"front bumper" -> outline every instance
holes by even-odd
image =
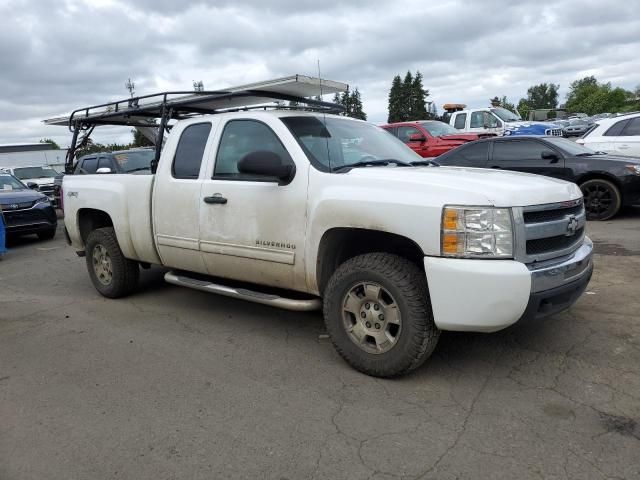
[[[566,257],[528,265],[512,260],[451,259],[438,257],[425,257],[424,261],[435,323],[441,330],[491,332],[503,329],[522,319],[541,318],[569,308],[585,290],[593,271],[593,244],[586,236],[580,248]]]

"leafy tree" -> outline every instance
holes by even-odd
[[[513,112],[516,112],[516,106],[512,103],[508,101],[507,97],[504,95],[501,97],[496,96],[492,99],[490,99],[490,104],[495,107],[502,107]]]
[[[403,93],[402,88],[402,81],[399,75],[396,75],[393,79],[388,99],[388,109],[389,113],[388,118],[388,123],[393,123],[402,121],[402,114],[403,110],[402,103],[402,97]]]
[[[542,83],[530,87],[527,91],[527,103],[531,109],[555,109],[558,105],[558,93],[559,85],[553,84]]]
[[[49,138],[44,138],[39,140],[39,143],[43,143],[50,144],[52,145],[54,149],[60,149],[59,145],[53,140]]]
[[[619,87],[612,88],[611,83],[601,83],[593,76],[589,76],[572,82],[567,97],[566,107],[568,111],[576,113],[583,112],[592,115],[599,113],[624,111],[632,106],[633,93]]]
[[[526,99],[522,98],[521,98],[516,109],[522,119],[527,119],[529,115],[529,113],[532,109],[529,105]]]

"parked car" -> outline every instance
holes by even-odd
[[[57,227],[57,218],[56,213],[48,197],[42,193],[29,188],[14,176],[6,173],[0,173],[0,205],[6,223],[5,227],[7,236],[16,235],[37,234],[40,239],[50,239],[55,236]]]
[[[14,176],[22,182],[32,187],[31,183],[37,185],[37,190],[48,196],[51,202],[55,203],[54,184],[54,177],[59,174],[56,170],[48,166],[18,166],[14,167],[4,167],[1,170]]]
[[[477,134],[467,134],[461,133],[456,129],[450,125],[440,121],[418,121],[414,122],[405,122],[382,125],[381,127],[401,140],[422,157],[436,157],[462,144],[479,139],[481,136]]]
[[[583,193],[588,218],[594,220],[607,220],[615,215],[623,205],[640,205],[640,159],[633,159],[596,152],[570,140],[554,137],[503,137],[478,141],[458,148],[437,158],[437,163],[441,165],[473,167],[512,170],[543,175],[573,182],[580,186]]]
[[[94,174],[98,173],[102,174],[109,173],[121,174],[134,173],[139,174],[150,173],[150,164],[155,156],[155,148],[143,148],[109,152],[104,152],[88,154],[82,157],[77,161],[74,174]]]
[[[581,136],[587,132],[590,128],[591,124],[583,119],[573,119],[568,121],[568,125],[567,125],[562,128],[563,134],[566,137],[577,136]]]
[[[500,107],[495,107],[491,108],[486,108],[472,109],[452,112],[449,122],[455,128],[460,131],[467,133],[502,135],[549,135],[562,136],[562,130],[555,123],[545,122],[523,121],[519,115],[504,108]]]
[[[577,142],[592,149],[625,156],[640,157],[640,113],[631,114],[598,120],[597,125],[588,132],[580,139]]]

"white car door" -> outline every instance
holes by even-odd
[[[628,120],[620,135],[615,138],[614,146],[617,154],[628,156],[640,156],[640,117],[636,117]]]
[[[277,117],[248,114],[242,118],[229,118],[220,126],[215,157],[204,181],[200,199],[200,249],[209,275],[302,291],[306,289],[304,254],[306,223],[306,203],[309,161],[294,162],[294,158],[304,154],[290,132]],[[238,163],[250,154],[259,160],[264,153],[277,155],[284,164],[295,166],[295,172],[290,181],[280,185],[275,178],[238,172]]]
[[[175,127],[166,145],[163,160],[159,166],[154,185],[152,213],[155,239],[163,265],[189,271],[207,274],[199,245],[201,197],[202,180],[207,163],[204,159],[208,158],[215,125],[219,121],[214,117],[180,123]],[[172,159],[170,152],[174,152]]]

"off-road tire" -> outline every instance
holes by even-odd
[[[117,298],[129,295],[135,291],[139,276],[139,267],[137,262],[125,258],[120,248],[113,227],[106,227],[91,231],[87,239],[85,249],[85,255],[87,268],[92,282],[97,291],[102,295],[109,298]],[[98,276],[94,267],[94,251],[99,246],[103,247],[108,254],[111,265],[112,276],[109,283],[105,284],[99,280]]]
[[[424,272],[411,262],[396,255],[385,253],[370,253],[351,258],[338,267],[330,279],[324,292],[323,309],[325,325],[334,346],[347,363],[357,370],[371,376],[388,378],[400,376],[420,366],[432,353],[438,341],[440,333],[434,322],[426,278]],[[395,344],[391,349],[383,353],[368,353],[359,346],[349,337],[343,316],[343,303],[352,286],[361,282],[375,282],[391,294],[400,312],[401,320],[401,329]]]
[[[55,237],[57,228],[52,228],[50,229],[41,231],[37,233],[38,238],[41,240],[50,240],[54,238]]]
[[[583,194],[586,213],[588,220],[607,220],[615,216],[620,210],[622,203],[622,197],[619,188],[610,181],[600,178],[595,178],[581,183],[580,187]],[[599,189],[601,194],[610,202],[609,207],[603,210],[601,206],[593,205],[590,197],[593,193],[594,189]]]

